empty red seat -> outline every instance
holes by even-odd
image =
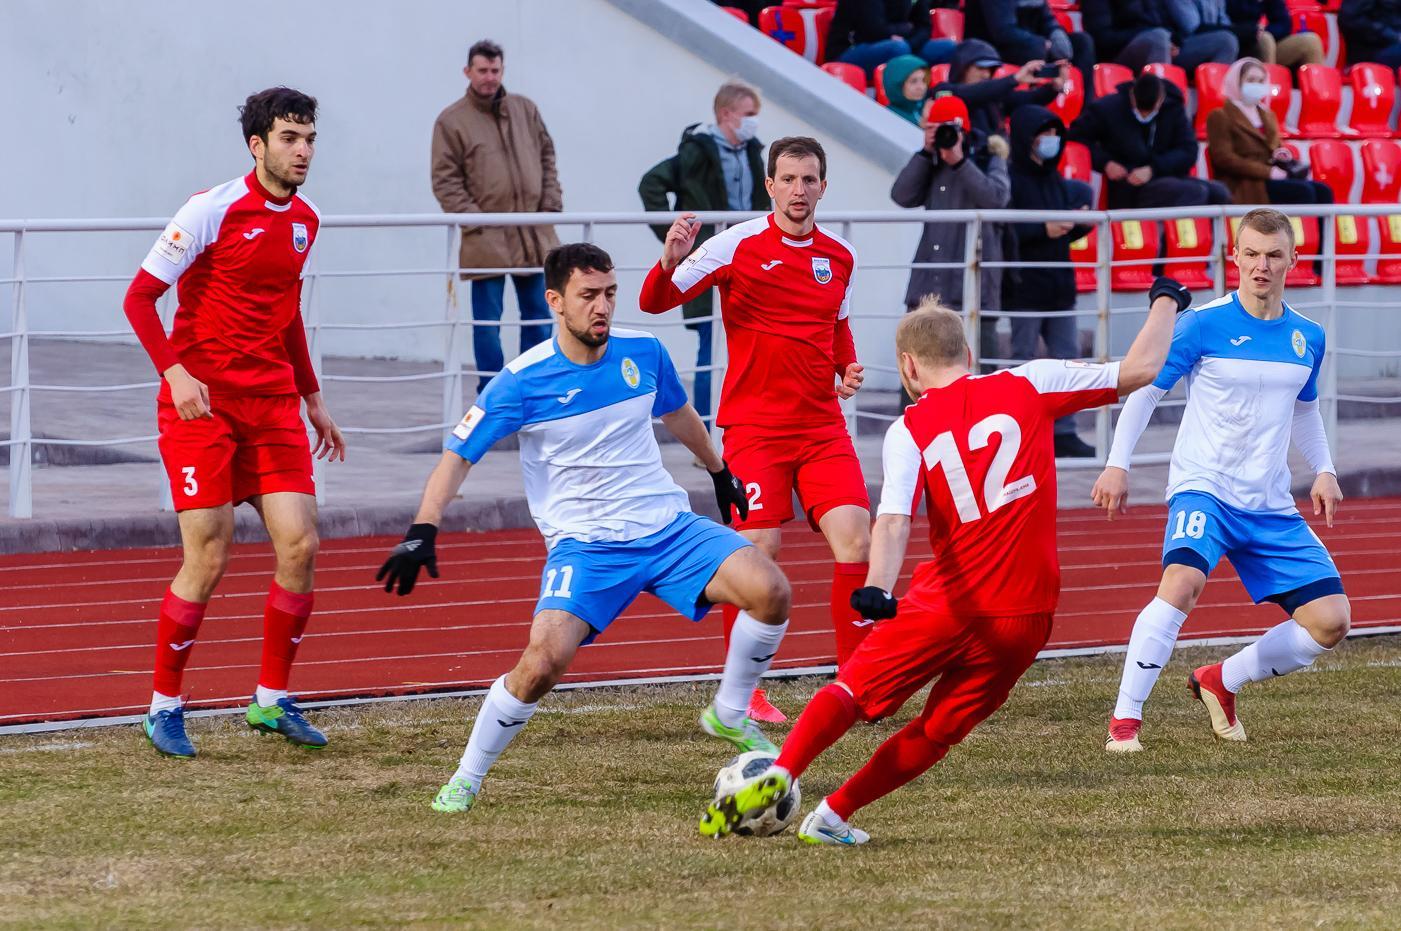
[[[1188,84],[1185,70],[1179,66],[1168,63],[1149,63],[1142,70],[1146,73],[1151,73],[1176,85],[1186,99],[1188,88]]]
[[[1046,107],[1057,115],[1066,126],[1070,125],[1080,113],[1084,104],[1084,92],[1083,79],[1078,69],[1069,68],[1062,90],[1052,102]]]
[[[1343,204],[1351,201],[1351,191],[1355,175],[1352,149],[1348,144],[1338,140],[1319,140],[1312,143],[1309,148],[1309,160],[1311,177],[1315,180],[1324,183],[1332,190],[1335,203]]]
[[[1224,103],[1223,84],[1229,66],[1223,63],[1209,62],[1197,66],[1194,77],[1197,94],[1194,128],[1199,139],[1206,139],[1206,118],[1209,113],[1221,107]]]
[[[883,78],[886,66],[883,62],[875,68],[873,72],[872,86],[874,90],[876,101],[883,106],[888,106],[889,100],[884,88]]]
[[[747,25],[749,24],[749,19],[748,14],[742,9],[723,5],[720,9],[738,19]]]
[[[864,95],[868,87],[864,70],[858,66],[853,64],[840,62],[827,62],[821,65],[822,70],[842,81],[846,84]]]
[[[1396,96],[1396,76],[1388,67],[1373,63],[1359,63],[1350,68],[1349,78],[1353,92],[1349,126],[1362,137],[1392,137],[1395,133],[1389,123]]]
[[[767,7],[760,11],[759,20],[760,30],[796,53],[813,62],[820,63],[824,58],[826,36],[835,12],[834,6],[784,6],[780,7]]]
[[[1270,64],[1266,66],[1269,91],[1266,101],[1276,118],[1281,136],[1288,137],[1295,134],[1294,129],[1286,125],[1293,87],[1292,73],[1289,68],[1281,65]]]
[[[1092,227],[1088,234],[1070,245],[1070,261],[1075,264],[1075,273],[1077,292],[1083,293],[1097,290],[1096,264],[1098,259],[1097,228]]]
[[[1151,287],[1154,277],[1152,263],[1123,266],[1116,265],[1121,261],[1134,261],[1157,260],[1160,250],[1160,235],[1158,222],[1152,221],[1126,220],[1111,224],[1113,240],[1113,261],[1117,264],[1112,268],[1111,287],[1113,291],[1146,291]]]
[[[1342,80],[1338,69],[1323,65],[1304,65],[1299,70],[1299,87],[1302,97],[1298,129],[1300,135],[1307,138],[1325,139],[1354,134],[1352,130],[1340,130],[1337,126],[1337,118],[1342,98]]]
[[[963,41],[964,25],[964,15],[960,10],[944,8],[936,8],[931,11],[931,38],[948,38],[959,42]]]
[[[1401,145],[1387,140],[1369,140],[1361,146],[1362,203],[1377,203],[1396,204],[1401,201]],[[1378,261],[1375,281],[1381,283],[1401,283],[1401,212],[1378,218],[1379,245],[1377,251],[1383,255]]]
[[[1092,184],[1092,157],[1089,149],[1085,144],[1069,140],[1065,145],[1060,168],[1062,176],[1068,179],[1078,180],[1088,184]]]
[[[1175,278],[1191,290],[1208,290],[1214,288],[1214,282],[1208,270],[1207,262],[1212,250],[1211,221],[1204,218],[1182,218],[1165,222],[1166,257],[1164,261],[1164,273]]]
[[[1351,192],[1355,177],[1353,153],[1346,143],[1336,140],[1320,140],[1313,143],[1309,150],[1311,174],[1314,179],[1327,185],[1332,190],[1335,203],[1343,204],[1351,202]],[[1349,215],[1341,215],[1335,218],[1335,252],[1338,257],[1336,279],[1339,285],[1355,285],[1367,283],[1371,280],[1364,267],[1364,259],[1345,259],[1345,256],[1364,255],[1370,252],[1370,224],[1368,218]]]
[[[1118,86],[1124,82],[1133,80],[1133,74],[1129,68],[1120,64],[1103,62],[1095,65],[1093,71],[1095,97],[1112,95]]]

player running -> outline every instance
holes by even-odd
[[[1189,677],[1190,688],[1208,710],[1214,733],[1222,740],[1247,739],[1235,712],[1235,695],[1246,682],[1265,680],[1307,667],[1347,636],[1351,610],[1333,559],[1298,511],[1291,495],[1287,455],[1290,438],[1317,475],[1311,490],[1315,516],[1321,513],[1329,526],[1342,499],[1319,410],[1317,380],[1325,349],[1324,329],[1288,306],[1282,299],[1286,278],[1297,259],[1291,221],[1282,212],[1261,208],[1242,217],[1233,254],[1242,279],[1238,290],[1184,314],[1179,320],[1166,366],[1151,385],[1133,395],[1122,410],[1105,470],[1094,485],[1092,499],[1112,517],[1125,507],[1129,459],[1157,404],[1182,377],[1188,378],[1187,403],[1173,449],[1167,490],[1169,513],[1163,546],[1163,575],[1156,595],[1135,620],[1106,746],[1110,752],[1139,752],[1143,705],[1171,654],[1179,631],[1203,591],[1208,576],[1223,556],[1229,559],[1254,602],[1273,601],[1292,616],[1223,662],[1200,666]]]
[[[1048,639],[1061,584],[1055,538],[1057,498],[1052,425],[1056,418],[1109,403],[1150,382],[1167,354],[1175,314],[1191,297],[1178,282],[1161,278],[1154,284],[1149,318],[1122,362],[1102,364],[1040,360],[985,376],[970,376],[971,357],[960,316],[930,299],[897,325],[896,342],[902,384],[918,400],[888,429],[883,446],[884,483],[873,536],[871,571],[852,603],[879,622],[832,683],[815,694],[788,737],[774,767],[708,809],[701,823],[701,834],[723,836],[744,816],[762,809],[785,792],[815,758],[860,720],[872,721],[892,715],[917,691],[938,677],[921,714],[883,743],[866,765],[818,805],[800,826],[799,837],[811,844],[857,845],[870,837],[846,823],[854,812],[923,774],[1002,704]],[[905,557],[912,514],[922,496],[926,501],[933,558],[919,565],[901,603],[891,596]]]
[[[712,603],[724,601],[741,607],[716,697],[700,718],[703,729],[742,750],[777,750],[745,713],[757,680],[768,668],[787,628],[791,589],[776,564],[737,533],[690,512],[687,495],[663,468],[651,421],[654,416],[710,470],[721,514],[746,513],[744,486],[712,448],[706,428],[689,402],[664,346],[649,333],[611,328],[617,288],[611,257],[594,245],[578,242],[553,249],[545,260],[546,298],[559,324],[557,337],[520,355],[492,382],[456,428],[426,486],[414,524],[376,576],[404,596],[413,589],[420,566],[437,578],[434,543],[443,512],[476,462],[503,436],[520,433],[521,465],[530,510],[549,547],[528,645],[513,670],[494,681],[478,714],[459,767],[431,805],[439,812],[465,812],[472,807],[488,770],[568,668],[578,648],[594,640],[643,590],[656,595],[692,621],[703,619]]]
[[[662,258],[647,276],[639,299],[642,310],[658,314],[691,300],[704,289],[719,286],[729,357],[716,422],[723,430],[724,457],[745,478],[750,513],[736,527],[773,559],[778,557],[782,524],[793,518],[792,499],[795,489],[811,527],[825,534],[835,560],[830,602],[838,666],[845,662],[873,623],[851,609],[849,599],[867,574],[870,543],[870,512],[866,485],[837,399],[854,396],[865,376],[856,356],[849,318],[851,286],[857,258],[850,244],[815,223],[815,209],[826,189],[826,155],[818,141],[807,137],[786,137],[773,142],[768,151],[766,187],[776,206],[774,213],[725,229],[692,252],[700,225],[689,212],[677,219],[666,236]],[[787,720],[758,690],[750,714],[758,720]],[[727,641],[735,609],[724,608]]]
[[[316,100],[291,88],[277,87],[249,96],[240,111],[243,138],[256,164],[251,173],[190,197],[164,230],[129,287],[124,306],[127,317],[163,379],[157,400],[159,450],[169,478],[183,546],[183,562],[162,603],[158,621],[153,698],[141,725],[154,748],[170,757],[196,756],[185,725],[180,683],[209,601],[227,565],[234,528],[234,505],[251,502],[267,528],[276,556],[275,574],[265,607],[262,653],[256,691],[245,714],[248,725],[309,748],[324,747],[327,738],[307,721],[287,690],[289,672],[312,611],[314,565],[318,547],[312,456],[300,407],[317,433],[315,457],[344,460],[346,443],[326,408],[311,363],[300,312],[301,278],[319,228],[319,211],[299,193],[314,153]],[[169,339],[157,314],[156,301],[178,279],[180,304]]]

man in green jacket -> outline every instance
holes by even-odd
[[[767,212],[772,208],[764,185],[763,144],[756,139],[760,99],[757,89],[734,79],[721,86],[714,100],[714,124],[692,124],[683,131],[676,154],[656,164],[642,177],[638,189],[645,210],[661,212],[725,210]],[[693,395],[695,408],[708,425],[711,421],[711,388],[713,291],[707,290],[682,308],[688,327],[696,332],[699,339]],[[702,226],[697,239],[697,247],[717,232],[714,226]],[[653,226],[658,239],[664,241],[669,224]]]

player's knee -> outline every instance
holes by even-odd
[[[1205,575],[1196,568],[1178,564],[1171,564],[1165,568],[1158,592],[1158,597],[1185,613],[1190,613],[1203,592],[1206,581]]]
[[[550,691],[563,675],[567,664],[556,660],[541,652],[529,651],[522,657],[507,684],[513,695],[527,703],[537,701]]]
[[[304,571],[310,569],[314,564],[319,548],[319,536],[314,528],[310,528],[298,534],[278,542],[275,547],[278,561],[286,568]]]
[[[776,564],[769,563],[766,569],[764,582],[759,588],[748,611],[757,619],[766,623],[779,624],[788,619],[791,609],[792,596],[790,583]]]
[[[193,546],[186,545],[184,555],[184,569],[198,587],[206,589],[211,592],[221,579],[227,568],[229,557],[229,546],[224,540],[207,540]]]
[[[1316,619],[1313,625],[1313,631],[1323,646],[1331,648],[1343,640],[1349,632],[1351,627],[1350,604],[1345,600],[1341,600],[1341,604],[1331,609]]]

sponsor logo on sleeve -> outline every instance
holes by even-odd
[[[291,224],[292,228],[293,245],[296,253],[305,253],[309,245],[309,238],[307,226],[305,224],[295,222]]]
[[[1291,339],[1291,346],[1297,357],[1302,359],[1305,355],[1307,348],[1307,342],[1300,330],[1296,329],[1292,332]]]
[[[1092,369],[1096,369],[1101,368],[1102,364],[1077,360],[1066,360],[1064,363],[1067,368]]]
[[[162,233],[155,247],[154,252],[174,265],[178,266],[182,264],[193,241],[192,234],[172,221]]]
[[[828,284],[832,279],[832,273],[830,259],[814,257],[811,261],[814,278],[820,284]]]
[[[459,424],[455,426],[452,432],[454,437],[465,442],[472,432],[484,417],[484,411],[475,405],[464,415]]]
[[[685,259],[676,268],[673,276],[690,272],[700,261],[708,253],[704,247],[698,247]]]

